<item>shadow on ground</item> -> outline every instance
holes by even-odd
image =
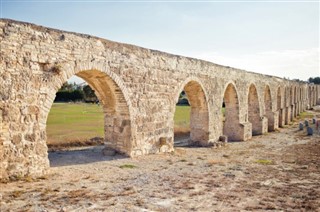
[[[101,153],[104,147],[103,145],[100,146],[94,146],[78,148],[79,149],[62,150],[50,152],[48,152],[48,155],[50,163],[50,167],[57,167],[75,165],[85,164],[104,161],[108,161],[122,159],[127,158],[126,156],[118,154],[114,156],[105,156]]]

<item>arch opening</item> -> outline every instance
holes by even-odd
[[[184,108],[184,116],[189,118],[189,126],[190,132],[188,140],[189,143],[197,144],[206,145],[209,139],[209,114],[208,110],[207,99],[203,89],[201,85],[196,81],[192,80],[187,83],[183,88],[183,90],[179,93],[184,93],[189,105],[190,105],[189,108]],[[179,123],[175,123],[175,143],[179,142],[179,136],[177,136],[179,129]],[[176,117],[178,112],[176,105],[175,115]],[[189,112],[189,116],[185,114]],[[189,106],[181,106],[183,107],[187,107]],[[188,123],[188,120],[185,121]],[[187,135],[189,134],[184,134]]]
[[[119,85],[107,74],[98,70],[93,69],[89,70],[85,70],[74,74],[84,80],[92,89],[99,100],[101,116],[102,129],[102,134],[104,137],[102,143],[104,143],[106,148],[111,149],[123,154],[130,155],[132,147],[131,142],[131,122],[129,108],[127,101]],[[43,131],[46,135],[48,116],[57,92],[65,80],[55,81],[58,83],[51,87],[52,92],[50,92],[42,107],[42,115]],[[93,122],[91,127],[95,129],[97,123]],[[99,113],[99,110],[95,110],[94,113]]]
[[[262,134],[262,119],[260,115],[260,109],[258,95],[256,87],[253,85],[252,84],[249,88],[248,101],[248,120],[252,125],[252,135],[258,135]]]
[[[223,119],[223,134],[227,136],[229,141],[238,141],[242,140],[243,134],[242,130],[240,129],[239,110],[239,101],[236,89],[234,85],[230,83],[225,89],[223,99],[224,109],[222,108],[224,116]]]

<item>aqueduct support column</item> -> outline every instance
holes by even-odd
[[[251,139],[252,135],[251,131],[252,127],[251,123],[240,123],[239,112],[239,99],[237,90],[234,84],[230,83],[225,89],[223,99],[224,99],[225,107],[225,118],[223,126],[223,134],[227,136],[228,136],[228,140],[233,141],[245,141],[249,139]]]
[[[268,127],[267,131],[274,131],[278,126],[278,112],[273,112],[272,102],[271,93],[269,86],[266,86],[265,90],[264,91],[264,95],[265,111],[265,115],[267,119]]]
[[[261,116],[260,111],[260,105],[257,91],[255,86],[253,84],[249,86],[248,101],[248,120],[252,125],[252,135],[260,135],[266,133],[268,130],[268,118],[264,116]]]

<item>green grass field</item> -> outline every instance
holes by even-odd
[[[47,123],[47,130],[48,144],[57,144],[63,142],[69,142],[89,140],[90,138],[97,137],[104,137],[104,124],[103,116],[102,107],[95,104],[84,104],[62,103],[54,103],[50,111]],[[175,122],[175,130],[178,133],[184,132],[184,133],[189,131],[190,107],[188,106],[177,106],[174,118]]]
[[[103,117],[102,107],[95,104],[83,104],[61,103],[54,103],[50,111],[49,116],[47,122],[47,131],[48,143],[54,143],[64,141],[76,141],[89,139],[95,137],[103,137],[104,133],[103,122],[104,122]]]
[[[190,106],[176,106],[176,109],[174,117],[175,127],[189,127],[190,119]]]

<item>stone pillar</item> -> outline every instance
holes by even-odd
[[[301,112],[301,102],[299,102],[301,101],[297,102],[297,114],[298,116]]]
[[[107,114],[105,114],[105,142],[106,148],[108,148],[116,150],[117,152],[129,155],[132,149],[131,142],[131,126],[130,117],[123,116],[119,115],[118,116]]]
[[[269,128],[268,124],[269,122],[268,118],[263,116],[262,118],[261,116],[261,134],[264,134],[268,132],[268,126]]]
[[[224,135],[228,135],[228,141],[245,141],[251,139],[252,135],[251,134],[252,127],[251,123],[248,122],[244,123],[235,123],[225,122],[224,127],[223,133]],[[249,132],[251,133],[248,133]]]
[[[209,125],[208,120],[208,111],[204,109],[198,108],[191,108],[190,121],[190,137],[192,141],[203,146],[209,145],[208,144],[209,138],[209,134],[207,126]]]
[[[240,123],[240,130],[241,128],[240,135],[242,136],[242,140],[244,141],[248,140],[252,138],[252,124],[249,122],[243,122],[245,123]]]
[[[270,116],[268,120],[268,130],[269,132],[273,131],[279,127],[279,113],[280,112],[276,111],[274,113],[273,111],[273,116]]]
[[[0,179],[12,179],[10,180],[20,179],[27,176],[38,177],[45,175],[47,172],[49,167],[49,163],[46,142],[46,135],[45,130],[40,128],[39,121],[39,111],[38,107],[30,104],[28,105],[18,105],[17,102],[11,102],[10,107],[5,107],[0,110],[1,112],[0,149]]]
[[[261,135],[268,132],[268,118],[267,118],[263,116],[259,120],[255,120],[254,123],[251,124],[255,126],[252,126],[252,136],[259,135]]]
[[[294,105],[295,111],[294,109],[295,113],[295,116],[296,118],[299,113],[298,112],[299,107],[298,109],[298,103],[295,103]]]
[[[285,124],[285,109],[280,109],[278,112],[279,117],[278,121],[278,125],[279,127],[283,127]]]
[[[287,106],[289,107],[286,107],[286,118],[285,123],[286,125],[291,123],[291,115],[292,113],[291,106]]]
[[[290,108],[290,117],[289,115],[290,118],[290,122],[292,122],[294,118],[294,105],[291,105]]]

